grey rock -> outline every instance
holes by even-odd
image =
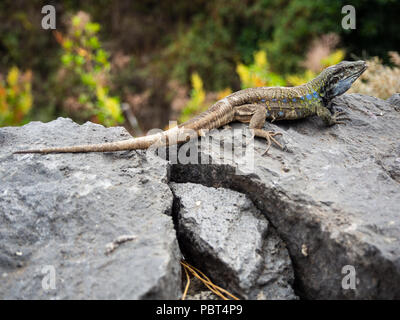
[[[192,295],[188,295],[186,299],[184,300],[223,300],[210,291],[200,291]]]
[[[394,94],[385,101],[388,102],[388,103],[394,106],[396,111],[400,111],[400,93],[395,93],[397,94]]]
[[[60,118],[47,124],[36,122],[17,128],[0,128],[0,299],[178,299],[181,294],[181,281],[180,254],[172,219],[169,215],[172,207],[173,197],[168,185],[168,166],[164,161],[150,162],[143,152],[96,153],[87,154],[13,155],[13,151],[28,147],[82,144],[126,139],[130,135],[122,128],[106,128],[88,122],[81,126],[68,119]],[[55,271],[55,290],[51,286],[51,274]],[[115,240],[114,250],[107,254],[107,248]],[[133,236],[122,243],[116,243],[125,236]]]
[[[308,299],[400,299],[400,114],[396,109],[396,97],[387,101],[358,94],[348,94],[335,99],[335,108],[344,110],[353,121],[328,128],[317,118],[265,124],[270,129],[284,132],[281,141],[287,146],[285,151],[272,147],[268,156],[261,156],[266,142],[256,138],[254,151],[243,135],[250,135],[244,124],[232,124],[233,130],[215,130],[205,137],[211,140],[211,149],[204,148],[202,138],[175,149],[184,155],[193,153],[192,163],[165,161],[141,151],[109,153],[33,155],[11,155],[12,151],[28,147],[101,142],[125,139],[129,135],[121,128],[106,128],[92,124],[78,125],[69,120],[61,119],[45,124],[35,122],[19,128],[0,128],[0,298],[70,299],[75,298],[131,298],[135,299],[156,298],[176,299],[181,295],[180,254],[171,217],[173,198],[168,182],[202,184],[209,187],[230,189],[247,195],[259,212],[267,217],[269,224],[260,217],[251,221],[252,231],[257,227],[269,233],[274,227],[288,249],[294,268],[296,294]],[[253,298],[251,275],[256,273],[250,264],[241,270],[242,258],[234,255],[221,259],[229,271],[218,278],[227,283],[235,283],[232,287],[245,297]],[[262,257],[275,252],[275,245],[268,250],[258,233],[249,234],[242,235],[229,241],[237,246],[242,237],[254,239],[253,248],[259,248],[253,256],[243,256],[257,266],[261,266]],[[46,266],[53,266],[56,273],[56,290],[43,290],[42,285],[47,283],[49,270]],[[121,236],[135,236],[106,255],[106,245],[119,240]],[[200,237],[214,245],[205,251],[210,257],[217,247],[217,236]],[[224,228],[217,219],[209,221],[209,228]],[[266,277],[264,282],[256,281],[260,289],[272,283]],[[217,200],[204,191],[204,203]],[[230,152],[220,153],[221,146],[229,147]],[[219,197],[220,207],[226,206],[224,197]],[[243,214],[244,203],[238,210]],[[226,195],[227,201],[235,197]],[[248,209],[256,215],[256,209]],[[185,207],[192,208],[190,201]]]
[[[242,298],[249,299],[296,299],[291,285],[294,279],[293,271],[287,249],[274,230],[246,195],[230,190],[222,188],[211,188],[191,183],[180,184],[172,183],[171,187],[177,199],[176,207],[178,236],[185,258],[193,262],[195,266],[204,272],[219,285]]]
[[[254,156],[237,148],[231,153],[227,152],[224,156],[200,147],[198,141],[194,141],[190,150],[197,150],[199,159],[207,160],[208,164],[173,164],[171,170],[171,181],[182,183],[189,182],[199,183],[212,187],[224,187],[247,194],[260,211],[265,214],[287,246],[294,265],[296,293],[306,299],[400,299],[400,114],[387,102],[377,98],[356,94],[348,94],[335,99],[335,106],[344,110],[352,120],[346,125],[338,125],[327,128],[318,117],[295,121],[269,123],[267,127],[284,133],[282,140],[288,148],[284,151],[272,147],[267,157],[261,155],[265,148],[265,141],[256,139]],[[239,138],[245,130],[243,124],[234,124],[231,130],[219,130],[210,134],[212,146],[222,146],[227,140],[229,146],[232,136]]]

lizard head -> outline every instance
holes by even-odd
[[[325,73],[325,84],[322,89],[325,99],[330,100],[333,98],[342,94],[348,90],[356,79],[360,77],[360,75],[368,68],[364,60],[349,62],[351,61],[343,61],[337,64],[332,66],[325,69],[322,73]]]

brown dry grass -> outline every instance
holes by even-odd
[[[359,80],[355,82],[349,91],[349,93],[360,93],[384,99],[388,98],[395,93],[400,92],[400,56],[398,52],[391,51],[389,54],[391,61],[394,65],[393,68],[383,65],[381,60],[377,57],[374,57],[367,61],[368,68],[360,78]]]
[[[182,300],[185,300],[190,284],[190,278],[189,273],[190,273],[195,277],[199,279],[210,291],[224,300],[239,300],[239,298],[238,298],[226,290],[218,286],[211,282],[211,280],[203,273],[198,269],[192,266],[188,263],[187,262],[182,260],[181,262],[180,262],[184,269],[187,280],[187,284],[186,284],[184,292],[182,296]]]

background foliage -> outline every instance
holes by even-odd
[[[65,91],[70,91],[66,94],[70,97],[64,103],[65,108],[74,113],[76,117],[83,118],[92,117],[93,120],[98,121],[107,125],[114,125],[123,120],[120,108],[120,102],[118,97],[111,97],[109,93],[111,81],[109,55],[102,47],[97,35],[100,29],[100,24],[91,22],[89,15],[83,12],[79,13],[71,17],[67,34],[64,38],[59,32],[55,31],[56,38],[62,47],[62,52],[61,61],[63,66],[60,70],[59,76],[60,86]]]
[[[57,32],[41,29],[43,1],[4,0],[0,2],[0,125],[19,125],[31,120],[49,121],[59,116],[68,116],[79,122],[89,120],[109,125],[122,124],[137,132],[130,119],[135,118],[143,132],[154,127],[165,127],[171,118],[184,120],[219,98],[241,88],[262,85],[295,85],[308,80],[326,66],[342,59],[371,59],[376,65],[374,77],[366,75],[357,90],[387,97],[392,87],[383,92],[377,88],[378,80],[388,73],[395,88],[398,69],[388,51],[399,51],[400,27],[397,16],[400,11],[400,1],[394,0],[347,1],[337,0],[269,0],[161,1],[147,0],[135,1],[125,0],[49,1],[44,4],[54,4],[57,14]],[[344,30],[341,26],[341,7],[351,3],[356,9],[357,25],[355,30]]]

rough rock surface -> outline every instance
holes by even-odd
[[[195,266],[207,271],[207,275],[213,279],[215,283],[243,298],[250,299],[296,299],[291,285],[294,279],[293,271],[288,253],[283,242],[277,236],[275,231],[246,195],[230,190],[222,188],[215,189],[191,183],[180,184],[172,183],[171,187],[177,199],[174,210],[176,215],[178,235],[185,258],[193,261]]]
[[[249,132],[243,124],[232,124],[233,130],[218,130],[208,135],[212,148],[196,151],[194,155],[201,163],[187,163],[185,156],[200,145],[201,139],[188,143],[178,149],[181,156],[178,163],[148,158],[148,151],[89,154],[11,155],[12,151],[28,147],[100,142],[125,139],[129,135],[121,128],[106,129],[94,124],[78,125],[69,120],[59,119],[48,124],[32,123],[20,128],[0,128],[0,298],[172,298],[179,298],[181,288],[180,255],[171,218],[168,214],[172,212],[173,197],[168,185],[170,181],[180,183],[192,182],[215,188],[223,187],[245,194],[276,230],[288,249],[295,273],[295,293],[303,298],[317,299],[332,298],[400,298],[400,113],[396,107],[397,95],[386,101],[358,94],[349,94],[336,99],[337,107],[347,112],[352,121],[345,126],[339,125],[328,128],[317,118],[266,124],[269,128],[283,132],[287,151],[271,148],[269,156],[261,156],[266,143],[258,138],[253,151],[251,140],[245,153],[240,147],[244,145],[243,132]],[[109,254],[105,254],[106,245],[124,235],[136,237],[122,244]],[[49,282],[47,266],[55,266],[56,290],[43,290],[42,285]],[[221,146],[236,146],[232,152],[217,153]]]
[[[122,128],[108,128],[90,123],[80,126],[68,119],[59,119],[46,124],[36,122],[17,128],[0,128],[0,299],[178,299],[181,294],[181,282],[180,253],[172,218],[165,214],[171,211],[173,196],[167,184],[168,165],[163,161],[149,163],[143,152],[129,152],[90,154],[12,155],[13,151],[27,147],[100,142],[125,139],[130,135]],[[107,245],[122,240],[121,236],[133,236],[134,238],[120,244],[115,243],[115,249],[107,254]],[[54,270],[55,289],[53,289],[51,279]]]
[[[395,93],[397,94],[394,94],[385,101],[388,102],[390,104],[394,105],[396,111],[400,111],[400,93]]]
[[[265,214],[287,245],[295,270],[295,290],[301,297],[313,299],[354,298],[400,298],[400,113],[394,109],[394,105],[376,98],[357,94],[347,94],[336,99],[335,104],[344,110],[352,120],[346,125],[338,125],[328,128],[317,117],[296,121],[267,124],[269,128],[283,132],[282,140],[286,143],[287,152],[273,147],[268,156],[261,156],[266,142],[256,139],[254,158],[236,148],[233,153],[219,154],[203,149],[198,152],[202,160],[207,159],[209,164],[176,164],[172,166],[171,181],[201,183],[208,186],[229,188],[247,194],[260,211]],[[233,129],[244,128],[242,124],[234,124],[231,130],[219,130],[211,134],[212,146],[230,145],[232,134],[238,139],[243,132]],[[255,162],[251,171],[242,172],[243,163]],[[199,148],[199,141],[195,141],[185,149]]]

